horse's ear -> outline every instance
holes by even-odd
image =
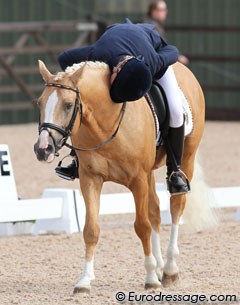
[[[78,82],[81,76],[86,65],[86,62],[82,67],[76,70],[70,77],[71,81],[72,79],[73,84],[77,85]]]
[[[53,77],[53,73],[52,75],[51,73],[47,68],[43,61],[39,60],[38,61],[39,67],[39,71],[42,76],[44,81],[47,82]]]

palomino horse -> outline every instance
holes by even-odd
[[[167,259],[165,265],[162,257],[160,241],[160,214],[159,201],[155,188],[154,170],[165,164],[165,151],[163,147],[156,152],[155,126],[153,116],[149,106],[144,97],[138,101],[126,104],[125,114],[123,104],[113,103],[109,95],[110,79],[110,70],[106,64],[98,62],[89,62],[77,64],[56,75],[50,73],[43,62],[39,61],[40,72],[47,85],[39,99],[40,115],[40,134],[35,147],[35,152],[39,160],[49,162],[53,161],[55,155],[70,135],[73,146],[87,149],[78,151],[80,186],[86,204],[86,221],[83,234],[86,247],[85,265],[79,281],[75,287],[74,292],[90,291],[91,282],[94,278],[94,251],[99,238],[99,226],[98,219],[101,189],[105,181],[112,181],[123,185],[130,189],[134,197],[136,209],[135,230],[142,243],[145,259],[146,278],[145,283],[145,288],[158,288],[161,284],[168,287],[179,279],[179,270],[175,260],[179,254],[178,245],[178,230],[180,218],[185,207],[186,195],[171,196],[171,208],[172,224],[170,241],[167,253]],[[204,97],[200,86],[194,75],[185,67],[178,63],[173,66],[178,82],[188,101],[193,114],[194,128],[191,134],[185,140],[185,145],[182,168],[190,180],[193,176],[195,155],[202,136],[204,127],[205,107]],[[121,123],[116,137],[105,145],[96,146],[109,138]]]

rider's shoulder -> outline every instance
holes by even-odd
[[[115,27],[119,27],[133,25],[135,24],[133,23],[132,22],[129,18],[125,18],[123,23],[118,23],[112,24],[106,27],[106,31],[107,30],[111,29]]]

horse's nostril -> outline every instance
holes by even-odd
[[[35,143],[34,146],[34,151],[36,155],[38,148],[38,143]]]
[[[46,160],[46,151],[44,149],[40,149],[38,148],[35,153],[36,153],[37,159],[40,161]]]
[[[53,145],[49,144],[47,148],[46,147],[46,152],[51,153],[55,150],[54,149]]]
[[[38,160],[41,161],[47,161],[49,156],[53,154],[55,154],[55,148],[53,144],[49,143],[46,149],[43,149],[39,147],[39,142],[35,143],[34,147],[34,151],[36,155]]]

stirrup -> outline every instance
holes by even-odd
[[[171,180],[171,177],[179,173],[184,176],[185,180],[186,178],[186,184],[187,182],[190,186],[189,181],[187,175],[180,169],[176,170],[178,171],[172,171],[172,173],[170,175],[168,179]]]
[[[57,176],[68,181],[73,181],[76,179],[74,178],[68,177],[68,176],[61,174],[57,172],[55,172],[56,176]]]
[[[167,183],[168,189],[171,195],[173,196],[177,195],[181,195],[189,193],[191,190],[190,183],[188,178],[184,172],[180,169],[176,170],[178,171],[172,171],[169,177],[167,177]],[[172,176],[173,178],[175,174],[177,176],[179,173],[184,177],[186,182],[185,185],[187,188],[187,189],[181,192],[175,191],[174,193],[174,185],[171,185],[172,181],[171,182]]]
[[[72,157],[73,160],[73,157],[69,154],[68,154],[62,158],[59,162],[57,166],[57,167],[61,167],[62,163],[66,158],[71,157]]]
[[[78,162],[76,158],[77,157],[73,157],[69,154],[68,154],[59,161],[58,165],[55,169],[55,174],[59,177],[69,181],[73,181],[76,179],[74,178],[79,178],[78,173]],[[70,157],[72,158],[72,161],[71,166],[73,162],[74,164],[74,170],[70,171],[70,166],[66,167],[62,167],[62,163],[65,158]]]

